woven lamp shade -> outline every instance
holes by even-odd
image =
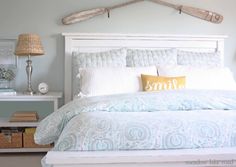
[[[15,55],[22,56],[29,56],[27,55],[34,56],[39,56],[44,54],[43,46],[42,46],[40,38],[37,34],[20,34],[18,38],[17,46],[16,47],[15,51]]]

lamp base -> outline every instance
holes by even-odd
[[[33,95],[37,93],[34,91],[29,91],[27,90],[23,92],[23,94],[28,95]]]
[[[33,69],[32,65],[32,61],[30,60],[30,56],[29,54],[28,59],[26,62],[27,62],[26,70],[27,76],[27,90],[23,93],[27,95],[33,95],[37,93],[33,91],[31,83],[31,77]]]

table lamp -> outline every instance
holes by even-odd
[[[15,55],[20,56],[28,56],[28,60],[26,61],[27,65],[26,67],[27,79],[27,89],[24,93],[29,95],[33,95],[35,93],[32,88],[31,82],[31,78],[33,69],[32,65],[32,61],[30,60],[31,56],[39,56],[44,54],[43,46],[42,46],[40,38],[37,34],[19,34],[17,45],[15,51]]]

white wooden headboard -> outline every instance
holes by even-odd
[[[74,51],[89,52],[97,52],[111,49],[120,48],[148,48],[153,49],[158,48],[156,49],[165,48],[175,48],[183,50],[196,51],[220,51],[222,60],[222,67],[224,64],[224,40],[227,36],[214,36],[180,35],[158,35],[148,34],[150,35],[142,34],[101,34],[79,33],[63,33],[65,41],[65,68],[64,85],[64,89],[65,103],[71,101],[72,97],[72,87],[73,89],[72,80],[72,54]]]

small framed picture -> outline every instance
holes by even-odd
[[[17,67],[17,56],[15,56],[14,51],[15,51],[16,43],[16,39],[1,39],[0,37],[0,66],[5,66],[15,68]]]

